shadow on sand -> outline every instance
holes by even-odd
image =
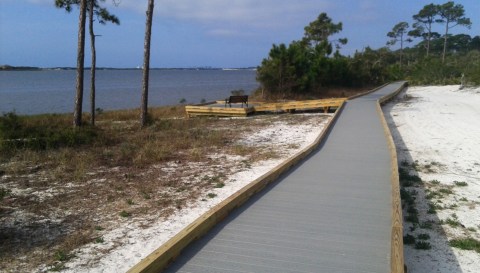
[[[400,180],[403,189],[414,198],[414,202],[413,206],[418,212],[418,219],[415,219],[415,213],[413,209],[409,210],[404,199],[402,199],[404,236],[409,235],[415,237],[416,244],[421,241],[430,243],[432,249],[416,249],[422,245],[415,246],[415,244],[409,245],[405,244],[404,249],[405,263],[408,269],[408,273],[439,272],[450,272],[448,273],[462,272],[460,265],[452,249],[449,245],[445,230],[440,223],[441,222],[436,212],[428,212],[431,203],[426,197],[426,185],[420,181],[416,183],[410,183],[401,177]],[[393,120],[392,108],[398,104],[414,102],[415,98],[409,97],[405,90],[398,94],[396,98],[382,107],[384,115],[388,124],[395,143],[398,157],[399,169],[399,173],[402,169],[409,172],[409,177],[419,177],[419,173],[411,166],[416,163],[400,134],[398,126]],[[432,238],[424,240],[419,240],[418,234],[429,234]]]

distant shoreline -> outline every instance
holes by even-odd
[[[0,67],[0,71],[40,71],[63,70],[76,70],[76,67],[52,67],[46,68],[38,67],[22,66],[18,66],[2,65]],[[203,70],[221,70],[225,71],[244,70],[256,70],[258,67],[253,67],[231,68],[226,68],[204,67],[196,67],[184,68],[178,67],[180,68],[150,68],[150,70],[196,70],[194,71]],[[102,67],[97,67],[96,70],[143,70],[139,67],[135,68],[124,68]],[[90,67],[85,67],[84,70],[90,70]]]

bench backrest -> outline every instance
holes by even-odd
[[[228,100],[228,103],[247,103],[248,101],[248,95],[241,95],[239,96],[230,96]]]

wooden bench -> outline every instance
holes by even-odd
[[[230,96],[230,97],[225,99],[225,106],[226,108],[227,104],[231,107],[231,104],[234,103],[242,103],[242,108],[244,103],[248,108],[248,95],[237,95],[235,96]]]

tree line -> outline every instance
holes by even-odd
[[[440,5],[429,4],[425,6],[416,14],[412,16],[413,22],[411,29],[409,22],[399,22],[386,35],[388,40],[385,47],[374,49],[367,47],[360,52],[356,52],[351,56],[342,56],[338,50],[349,41],[345,38],[341,39],[331,39],[332,35],[342,31],[342,22],[336,23],[325,13],[321,13],[317,19],[304,28],[304,38],[287,44],[273,45],[267,58],[263,60],[257,71],[257,80],[261,83],[261,87],[267,94],[286,96],[302,93],[320,93],[328,87],[359,87],[376,85],[394,80],[405,79],[414,84],[447,84],[458,83],[462,77],[474,84],[480,84],[480,36],[472,37],[466,34],[451,35],[451,29],[458,26],[470,28],[472,24],[471,20],[465,17],[465,8],[451,1]],[[406,44],[418,41],[414,46],[406,48]],[[443,35],[434,30],[443,27]],[[392,50],[393,45],[399,45],[398,49]]]
[[[73,124],[75,128],[82,126],[82,116],[83,96],[84,88],[83,84],[84,80],[85,39],[87,15],[88,14],[90,41],[92,58],[91,61],[91,84],[90,88],[91,118],[91,125],[95,125],[95,85],[96,55],[94,25],[93,23],[96,18],[100,24],[105,24],[109,22],[116,24],[120,24],[119,18],[112,14],[105,8],[100,5],[107,0],[54,0],[54,3],[57,8],[62,8],[71,13],[73,6],[79,6],[79,12],[78,42],[77,51],[77,66],[76,89],[75,103]],[[144,59],[143,66],[142,89],[140,112],[140,123],[142,128],[146,126],[148,122],[148,97],[149,79],[150,57],[151,34],[154,6],[154,0],[148,0],[146,15],[146,23],[144,43]],[[112,0],[114,5],[118,5],[117,0]]]

